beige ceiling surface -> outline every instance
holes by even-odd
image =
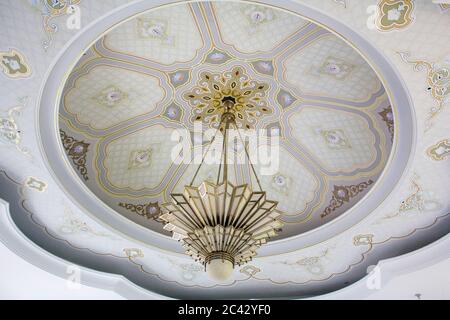
[[[178,4],[140,15],[114,28],[88,50],[71,74],[64,90],[60,111],[61,136],[69,159],[82,180],[97,196],[115,210],[130,220],[162,233],[161,224],[153,220],[160,204],[168,200],[170,192],[180,189],[190,181],[195,168],[186,164],[176,165],[171,160],[171,151],[176,143],[169,139],[174,130],[182,128],[192,131],[194,112],[186,95],[201,85],[201,75],[206,72],[221,75],[239,68],[247,79],[268,85],[262,96],[268,108],[267,113],[248,120],[255,129],[275,129],[280,138],[279,169],[273,174],[261,177],[262,183],[271,198],[278,201],[286,226],[280,237],[287,237],[313,229],[339,216],[369,192],[386,165],[392,145],[394,122],[389,100],[379,79],[365,60],[351,47],[335,35],[295,15],[269,7],[239,3]],[[235,165],[231,176],[239,183],[252,182],[248,165]],[[216,166],[205,166],[200,172],[198,181],[215,177]],[[212,120],[203,117],[203,124],[213,126]]]

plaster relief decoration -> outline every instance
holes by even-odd
[[[86,237],[106,237],[112,240],[116,239],[109,234],[95,230],[89,224],[73,213],[73,212],[67,205],[64,209],[64,215],[60,217],[60,225],[58,230],[61,235],[69,236],[67,235],[75,236],[80,235]]]
[[[73,14],[76,7],[74,7],[81,3],[81,0],[28,0],[31,6],[35,9],[41,14],[42,18],[42,26],[47,38],[42,44],[44,49],[47,50],[52,43],[54,35],[58,32],[59,26],[54,22],[55,18],[63,16],[67,16]]]
[[[120,204],[119,202],[119,207],[125,208],[125,209],[131,211],[129,212],[135,213],[141,216],[151,220],[157,220],[160,214],[161,214],[161,210],[159,204],[156,202],[152,202],[145,204],[137,204],[125,203],[121,202]]]
[[[423,189],[418,176],[414,175],[411,180],[410,185],[410,192],[408,196],[401,201],[396,211],[385,215],[378,221],[377,220],[376,224],[380,224],[387,221],[391,220],[395,218],[404,218],[413,217],[417,214],[429,213],[434,212],[440,209],[442,205],[435,197],[433,193],[429,191]]]
[[[113,107],[121,102],[126,99],[128,95],[115,86],[110,86],[99,92],[100,93],[96,96],[92,98],[98,102],[98,103],[107,107]]]
[[[242,273],[250,277],[252,277],[261,272],[261,268],[260,270],[258,267],[251,265],[247,265],[240,269],[240,273]]]
[[[356,246],[371,246],[373,243],[374,234],[361,234],[356,236],[353,239],[353,244]]]
[[[14,79],[25,78],[29,77],[31,74],[31,69],[28,64],[26,60],[25,56],[15,49],[11,49],[7,51],[0,51],[0,60],[3,73],[6,77]]]
[[[78,140],[68,135],[64,130],[60,129],[60,135],[63,146],[69,158],[71,159],[77,170],[85,181],[89,179],[88,175],[88,171],[86,166],[87,162],[86,157],[89,150],[90,144],[83,141]]]
[[[393,142],[394,136],[394,117],[393,112],[391,107],[390,106],[388,107],[383,109],[379,114],[384,122],[386,123],[388,129],[391,136],[391,142]]]
[[[335,185],[332,193],[332,197],[329,204],[325,209],[321,215],[322,218],[325,218],[338,208],[349,202],[351,198],[356,196],[365,191],[368,187],[375,182],[371,180],[367,180],[369,181],[362,182],[356,185],[346,185],[348,186],[340,185]]]
[[[447,159],[450,155],[450,143],[449,139],[444,139],[432,146],[427,149],[427,153],[430,158],[436,161],[441,161]]]
[[[430,109],[426,125],[427,131],[432,125],[432,121],[443,109],[448,104],[450,97],[450,57],[447,57],[437,62],[431,62],[424,60],[419,60],[411,59],[411,54],[408,52],[398,52],[398,53],[403,61],[412,65],[414,71],[421,71],[425,70],[427,73],[427,84],[426,89],[435,101],[435,105]]]
[[[327,57],[321,66],[317,69],[312,69],[311,71],[314,75],[314,73],[326,75],[334,77],[337,79],[342,80],[344,79],[351,73],[355,66],[347,63],[345,60],[333,57]]]
[[[268,106],[266,99],[266,94],[269,87],[266,83],[251,79],[244,71],[242,67],[234,67],[234,68],[221,74],[205,72],[201,73],[196,87],[191,91],[184,93],[183,98],[187,100],[193,109],[191,113],[191,122],[200,121],[213,128],[217,128],[220,124],[221,116],[224,111],[223,106],[224,99],[231,98],[234,102],[234,109],[236,112],[236,120],[239,127],[246,129],[255,128],[257,119],[273,112]]]
[[[0,112],[0,146],[13,146],[20,152],[25,155],[30,156],[29,151],[25,148],[21,146],[23,132],[21,131],[17,122],[17,118],[21,113],[23,109],[26,105],[28,101],[28,97],[24,97],[19,99],[19,105],[12,107],[6,112]]]
[[[378,18],[376,23],[377,27],[380,31],[387,31],[398,30],[403,29],[408,26],[413,22],[414,18],[413,14],[415,5],[413,0],[379,0],[378,5]]]
[[[25,182],[24,184],[25,186],[26,187],[40,193],[45,192],[47,189],[47,183],[37,178],[33,177],[28,177]]]

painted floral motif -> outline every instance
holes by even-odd
[[[168,30],[169,27],[167,21],[163,20],[155,19],[148,19],[150,20],[142,19],[137,19],[139,36],[145,39],[151,39],[158,40],[160,43],[168,45],[174,45],[174,37],[168,35]]]
[[[47,40],[43,42],[44,49],[47,50],[51,44],[53,39],[53,35],[58,32],[58,25],[52,22],[56,17],[64,16],[73,14],[75,6],[80,4],[82,0],[29,0],[30,4],[41,13],[42,16],[44,32],[45,32],[47,36]]]
[[[284,264],[292,266],[304,268],[306,271],[313,275],[322,275],[324,272],[323,260],[329,255],[330,250],[326,248],[320,255],[308,257],[303,258],[298,260],[293,263],[287,262],[281,262]]]
[[[412,0],[380,0],[378,4],[378,11],[377,28],[381,31],[388,31],[405,28],[406,26],[410,25],[413,20],[413,16],[414,4]]]
[[[60,129],[60,135],[63,146],[68,155],[72,160],[73,163],[80,174],[87,182],[88,178],[88,172],[86,166],[86,162],[87,164],[86,158],[89,147],[90,144],[83,141],[79,141],[74,138],[67,135],[64,131]]]
[[[183,111],[180,106],[175,103],[171,103],[170,105],[166,107],[162,115],[163,116],[169,120],[172,121],[180,121],[182,117],[183,113]]]
[[[149,148],[145,149],[132,151],[130,155],[128,169],[132,169],[143,168],[149,167],[151,165],[152,155],[154,151],[153,148]]]
[[[346,136],[344,131],[340,129],[333,129],[327,130],[321,129],[317,129],[316,133],[321,135],[328,147],[332,149],[342,149],[351,148],[351,146]]]
[[[205,63],[213,64],[217,65],[222,64],[232,59],[230,55],[227,53],[219,50],[215,48],[213,48],[213,50],[208,53],[205,59]]]
[[[388,107],[383,109],[379,114],[384,122],[385,122],[388,128],[389,132],[391,136],[391,141],[393,141],[394,135],[394,117],[393,112],[391,106]]]
[[[353,238],[353,242],[354,246],[359,246],[372,245],[374,235],[372,234],[360,234],[362,235],[358,235]]]
[[[337,186],[335,185],[332,193],[332,197],[329,204],[325,209],[321,215],[321,218],[325,218],[337,209],[343,206],[344,204],[349,202],[353,198],[362,192],[364,192],[368,187],[374,183],[373,179],[366,182],[362,182],[356,185],[352,185],[344,186],[343,185]]]
[[[29,155],[29,151],[25,148],[21,147],[22,135],[16,120],[16,117],[20,115],[21,111],[27,102],[28,98],[27,97],[19,99],[20,105],[13,107],[9,109],[5,117],[0,115],[0,142],[9,145],[15,146],[17,150],[26,155]]]
[[[160,206],[159,206],[158,202],[149,202],[151,203],[143,204],[142,204],[119,203],[119,206],[148,219],[151,220],[157,220],[161,212]]]
[[[403,61],[407,63],[412,64],[415,71],[420,71],[425,69],[427,72],[427,86],[426,88],[436,102],[436,106],[432,107],[430,110],[429,116],[427,120],[427,130],[431,126],[430,122],[443,108],[445,104],[447,104],[450,98],[450,57],[445,58],[444,61],[433,63],[423,60],[410,60],[410,53],[406,52],[398,52]]]
[[[15,79],[20,78],[25,78],[31,76],[31,70],[24,56],[16,50],[11,49],[7,52],[0,52],[0,60],[3,72],[7,77]]]
[[[252,277],[256,275],[258,273],[262,270],[252,265],[247,265],[240,269],[240,273],[242,273],[250,277]]]
[[[183,85],[188,82],[188,81],[190,78],[189,70],[178,70],[178,71],[171,73],[169,73],[169,79],[174,88],[176,88]]]
[[[126,93],[122,91],[118,88],[114,86],[109,86],[104,89],[96,96],[92,98],[100,104],[107,107],[113,107],[117,105],[128,97],[127,93]]]
[[[274,175],[271,182],[271,187],[276,191],[284,194],[288,194],[289,189],[291,186],[291,179],[288,177],[282,174],[278,173],[279,174]]]
[[[282,89],[281,89],[278,94],[277,96],[277,100],[283,109],[285,109],[291,106],[297,99],[290,93]]]
[[[444,160],[448,157],[450,157],[450,143],[449,139],[445,139],[445,140],[440,141],[436,144],[430,147],[427,151],[428,156],[432,158],[433,160],[440,161]]]
[[[107,237],[113,239],[113,237],[108,234],[101,232],[96,231],[85,222],[79,218],[75,216],[73,212],[67,207],[66,207],[64,211],[64,215],[61,220],[61,224],[59,228],[59,233],[66,235],[86,235],[102,237]]]
[[[354,66],[348,63],[341,59],[333,57],[328,57],[317,70],[317,74],[326,75],[336,78],[334,79],[342,80],[348,77],[351,73],[354,68]]]
[[[262,74],[267,75],[273,76],[274,72],[273,62],[269,60],[260,60],[252,62],[252,65],[256,71]]]
[[[393,213],[388,214],[383,217],[377,222],[378,224],[384,221],[398,217],[403,216],[407,214],[428,212],[437,210],[441,208],[441,204],[436,200],[432,196],[430,192],[425,192],[419,182],[419,178],[415,175],[411,181],[411,193],[403,200],[400,203],[397,211]]]
[[[25,186],[38,192],[45,192],[47,188],[47,183],[38,179],[34,177],[28,177],[25,182]]]
[[[192,122],[201,121],[205,124],[215,128],[219,126],[223,109],[223,101],[230,99],[235,102],[233,113],[234,112],[236,116],[236,121],[239,127],[247,129],[254,128],[256,124],[257,119],[264,115],[271,114],[272,110],[267,105],[266,96],[269,86],[265,83],[250,79],[245,73],[242,67],[234,67],[231,71],[227,71],[221,74],[217,73],[201,72],[197,86],[183,95],[184,99],[188,101],[193,109],[191,119]]]
[[[243,8],[243,13],[246,18],[248,22],[249,27],[248,29],[250,34],[253,34],[259,31],[259,27],[264,24],[266,24],[276,19],[276,15],[272,9],[267,7],[250,5]]]

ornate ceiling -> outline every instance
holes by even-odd
[[[374,0],[315,0],[240,2],[180,2],[166,7],[168,1],[89,0],[43,1],[8,1],[0,1],[0,151],[0,187],[1,222],[0,240],[32,263],[62,277],[68,276],[60,260],[95,272],[82,272],[82,280],[95,284],[108,280],[107,287],[142,298],[147,291],[178,298],[241,298],[308,297],[343,288],[366,276],[368,267],[386,259],[421,247],[450,232],[450,191],[449,82],[449,7],[429,1]],[[218,98],[213,83],[203,84],[206,75],[235,75],[239,71],[241,83],[258,83],[260,101],[250,94],[243,96],[241,126],[267,130],[281,138],[280,166],[276,174],[261,178],[272,199],[280,200],[286,225],[280,238],[265,245],[251,263],[235,269],[231,279],[222,284],[209,279],[201,266],[195,264],[154,220],[160,205],[172,190],[179,190],[192,176],[193,166],[172,164],[168,155],[174,143],[169,138],[174,129],[185,128],[192,132],[194,118],[214,127],[215,119],[207,113]],[[204,86],[209,99],[203,107],[194,109],[196,88]],[[238,165],[232,172],[237,181],[250,181],[248,167]],[[200,179],[208,179],[214,168],[205,167]],[[209,143],[194,136],[190,143]]]
[[[169,139],[175,129],[181,128],[194,132],[194,121],[200,121],[207,127],[216,127],[220,119],[217,113],[208,113],[222,98],[233,91],[229,84],[236,81],[242,92],[252,92],[238,99],[242,111],[238,116],[238,124],[244,129],[267,129],[281,138],[279,166],[276,173],[261,176],[263,186],[271,198],[278,201],[286,226],[279,238],[287,237],[311,230],[339,216],[365,195],[376,182],[388,160],[394,135],[394,117],[388,97],[377,75],[358,52],[336,35],[296,15],[266,6],[234,2],[204,3],[172,5],[140,15],[111,29],[86,52],[69,77],[63,93],[59,116],[62,141],[73,166],[86,185],[102,200],[130,220],[162,233],[162,225],[155,220],[161,203],[168,201],[170,192],[181,190],[192,178],[196,165],[173,164],[171,154],[177,142]],[[250,182],[250,167],[245,164],[236,164],[231,176],[239,183]],[[215,178],[218,167],[212,165],[201,168],[198,181]],[[193,135],[192,145],[198,142],[208,144],[207,140]],[[245,152],[241,148],[235,152],[242,158]],[[231,77],[228,84],[216,79],[224,78]],[[259,91],[251,90],[254,81]],[[199,107],[198,100],[207,101]]]

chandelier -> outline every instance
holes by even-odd
[[[211,141],[212,145],[219,130],[223,136],[223,141],[220,164],[216,184],[204,180],[198,187],[193,185],[208,152],[208,147],[189,185],[185,186],[183,193],[172,193],[170,202],[162,204],[162,212],[159,218],[165,224],[164,229],[172,232],[173,238],[181,242],[186,249],[186,253],[196,261],[202,264],[211,278],[220,281],[226,280],[232,273],[235,266],[240,266],[251,261],[256,254],[257,249],[280,231],[283,224],[279,219],[281,213],[276,210],[277,202],[268,200],[252,163],[236,122],[234,97],[225,97],[220,107],[222,111],[221,121],[215,135]],[[231,183],[228,179],[228,131],[232,126],[237,130],[253,173],[260,190],[255,192],[248,184],[237,185]]]

